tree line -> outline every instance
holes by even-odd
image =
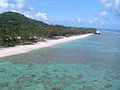
[[[27,25],[23,26],[17,25],[16,26],[8,27],[0,27],[0,45],[5,46],[12,46],[20,44],[31,44],[31,43],[40,41],[48,38],[52,38],[54,36],[68,36],[82,34],[91,33],[95,33],[96,31],[96,29],[92,28],[83,28],[67,27],[59,25],[54,25],[38,26]]]

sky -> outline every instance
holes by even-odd
[[[2,13],[8,11],[18,12],[23,14],[27,17],[41,21],[43,21],[49,24],[58,24],[67,26],[82,27],[88,27],[99,28],[114,29],[118,29],[119,31],[120,23],[120,0],[0,0],[0,13]]]

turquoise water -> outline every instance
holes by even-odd
[[[97,35],[93,37],[87,38],[81,40],[77,40],[67,43],[62,44],[54,47],[52,48],[58,48],[73,49],[77,49],[88,50],[97,51],[106,52],[110,53],[109,52],[111,53],[114,52],[112,53],[116,52],[120,52],[120,34],[116,34],[112,32],[108,32],[110,33],[103,31],[102,35]]]
[[[102,35],[96,35],[85,38],[80,40],[76,40],[71,42],[58,45],[47,48],[35,50],[28,53],[17,55],[1,58],[0,59],[0,90],[120,90],[120,34],[111,32],[102,31]]]

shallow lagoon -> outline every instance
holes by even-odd
[[[0,58],[0,90],[120,90],[120,46],[120,34],[113,33],[111,32],[107,32],[103,31],[103,34],[99,36],[95,35],[84,39],[72,41],[73,42],[66,43],[59,45],[43,49],[35,50],[31,52],[24,54],[16,55],[8,57],[2,58]]]

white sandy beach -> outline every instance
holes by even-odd
[[[31,45],[21,45],[13,47],[0,49],[0,57],[4,57],[14,55],[28,52],[32,50],[43,48],[52,46],[67,42],[74,40],[85,38],[89,36],[94,35],[92,33],[90,34],[79,35],[77,36],[65,37],[61,39],[49,40],[48,40],[45,42],[39,42],[35,44]]]

